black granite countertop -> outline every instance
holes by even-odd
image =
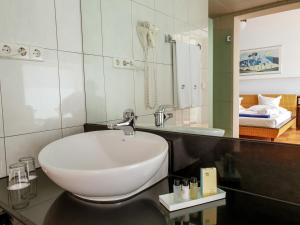
[[[147,130],[137,129],[140,131],[146,131],[161,136],[167,140],[169,144],[169,174],[185,177],[200,177],[200,169],[207,167],[216,167],[218,172],[218,184],[224,187],[236,189],[241,191],[248,192],[296,204],[300,207],[300,145],[285,144],[262,141],[232,138],[200,135],[154,130]],[[107,129],[106,126],[101,125],[85,124],[85,132]]]
[[[6,178],[0,180],[0,207],[5,208],[11,215],[15,217],[24,224],[49,225],[91,225],[95,224],[112,225],[174,225],[178,224],[203,225],[215,224],[222,225],[282,225],[300,225],[300,207],[296,204],[292,204],[249,193],[223,188],[227,193],[226,199],[173,212],[169,212],[158,202],[158,195],[171,192],[174,176],[170,176],[147,190],[128,200],[114,204],[101,204],[84,201],[63,190],[51,181],[47,177],[41,170],[38,170],[38,193],[37,197],[31,200],[30,204],[27,208],[20,210],[13,210],[9,207],[8,196],[6,189],[7,182]]]
[[[55,184],[39,169],[38,174],[38,195],[32,200],[27,208],[20,210],[13,210],[9,207],[8,194],[6,189],[7,179],[0,179],[0,208],[4,208],[9,217],[13,217],[27,225],[91,225],[95,224],[112,225],[198,225],[208,225],[212,224],[225,225],[300,225],[300,146],[253,141],[238,139],[153,131],[167,140],[169,144],[169,172],[170,176],[145,191],[130,199],[119,203],[111,204],[100,204],[84,201],[63,190]],[[204,167],[216,167],[218,172],[218,179],[219,187],[226,191],[227,195],[226,200],[217,201],[207,204],[181,210],[170,213],[158,202],[158,195],[172,192],[173,177],[186,177],[199,176],[200,168]],[[104,126],[94,125],[85,125],[85,131],[101,130]],[[0,213],[0,225],[4,225],[1,219]],[[15,219],[14,224],[18,224]]]

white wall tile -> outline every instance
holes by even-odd
[[[101,25],[102,27],[101,20],[101,0],[90,0],[86,1],[81,1],[82,24],[83,42],[83,52],[89,54],[102,55],[102,38]]]
[[[173,104],[173,82],[172,67],[169,65],[157,64],[157,86],[158,104],[162,104],[171,105]]]
[[[0,137],[4,137],[3,121],[2,104],[2,94],[0,97]]]
[[[193,125],[193,123],[196,124],[201,124],[202,120],[201,118],[202,114],[202,107],[192,107],[194,108],[190,108],[190,121]]]
[[[189,125],[190,123],[190,108],[185,108],[187,109],[183,109],[182,112],[182,126]]]
[[[187,0],[188,6],[188,19],[189,23],[199,28],[203,29],[208,27],[208,0]]]
[[[5,140],[6,150],[7,166],[8,166],[13,163],[17,162],[20,157],[29,156],[30,156],[34,157],[36,161],[36,165],[39,166],[38,159],[38,155],[41,150],[47,145],[52,142],[62,137],[61,129],[57,130],[47,131],[44,132],[27,134],[23,135],[8,137]]]
[[[6,162],[5,151],[4,142],[4,138],[0,138],[0,178],[6,176]]]
[[[172,18],[165,15],[159,12],[155,12],[155,24],[158,26],[159,30],[157,37],[155,52],[156,54],[156,59],[155,61],[159,63],[170,64],[172,63],[172,44],[165,41],[165,35],[167,34],[171,34],[171,36],[174,32],[174,23]]]
[[[103,48],[103,56],[120,57],[127,57],[132,58],[132,34],[131,11],[131,0],[102,0],[102,16]]]
[[[76,52],[82,52],[82,42],[81,23],[80,0],[55,0],[56,13],[58,44],[58,49],[60,50]]]
[[[132,19],[133,33],[133,40],[134,58],[135,60],[139,60],[144,61],[145,57],[144,56],[144,52],[141,44],[137,34],[136,27],[138,22],[141,21],[147,21],[151,23],[152,24],[154,24],[154,21],[155,11],[151,9],[141,5],[134,2],[133,1],[132,10],[132,15],[133,21]],[[149,62],[153,62],[154,58],[154,53],[155,49],[150,48],[149,51],[148,60]],[[156,39],[157,41],[157,36]]]
[[[126,109],[131,108],[135,110],[134,99],[134,88],[133,71],[124,69],[114,69],[112,63],[112,59],[105,57],[104,60],[104,70],[105,78],[106,96],[107,116],[107,120],[122,119],[123,111]]]
[[[3,109],[5,135],[7,136],[19,134],[60,128],[60,112],[59,89],[57,54],[55,50],[45,50],[43,53],[45,61],[41,62],[1,59],[0,62],[0,67],[2,71],[0,75],[1,82]]]
[[[174,22],[174,37],[176,40],[180,40],[185,42],[189,42],[190,40],[190,26],[186,23],[182,21],[175,19]]]
[[[81,133],[85,132],[84,131],[84,127],[82,126],[78,126],[76,127],[65,128],[63,129],[62,130],[63,137],[65,137]]]
[[[144,63],[142,62],[136,62],[136,65],[139,69],[135,71],[134,75],[135,89],[135,98],[136,114],[140,116],[141,115],[145,115],[154,113],[154,109],[146,109],[145,104],[145,80]],[[154,69],[155,64],[151,63],[148,64],[149,68],[149,76],[153,78],[155,78],[152,76],[156,76]],[[152,100],[154,100],[154,94],[153,89],[151,89],[150,94]],[[153,101],[151,101],[152,105]],[[153,79],[150,80],[153,81]],[[155,81],[156,77],[154,80]]]
[[[207,38],[202,40],[202,61],[201,65],[203,69],[208,69],[209,62],[208,61],[208,36]]]
[[[55,17],[55,13],[54,4],[53,0],[28,0],[24,1],[14,0],[1,0],[0,13],[0,32],[1,42],[19,43],[48,48],[53,49],[57,48],[56,36]]]
[[[83,55],[75,53],[59,52],[58,54],[59,58],[59,69],[60,83],[61,101],[62,123],[62,127],[69,127],[76,126],[84,124],[86,119],[85,104],[84,80],[83,75]]]
[[[153,9],[154,9],[155,4],[155,0],[133,0],[134,2],[138,2],[136,3],[142,4]]]
[[[189,21],[188,20],[188,0],[173,0],[174,8],[174,14],[175,18],[179,19],[185,22]],[[200,13],[200,9],[199,12],[197,13]]]
[[[208,127],[209,123],[208,125],[209,119],[209,107],[207,106],[202,106],[201,111],[201,124],[204,124],[202,125]]]
[[[174,16],[174,5],[173,0],[155,0],[155,6],[156,10],[157,10],[164,13],[165,14],[172,17]]]
[[[97,123],[101,122],[106,121],[106,113],[105,90],[105,81],[103,71],[103,57],[99,56],[85,55],[84,58],[85,82],[86,105],[87,115],[87,123]]]
[[[206,69],[208,68],[208,32],[204,30],[196,28],[192,28],[190,32],[190,40],[192,43],[193,41],[195,45],[197,43],[201,44],[201,68]]]
[[[201,99],[202,105],[207,106],[210,104],[211,104],[209,97],[209,86],[208,81],[209,83],[208,74],[209,74],[207,69],[202,69],[201,72],[201,92],[202,94]]]
[[[154,126],[155,121],[154,120],[154,115],[152,114],[147,114],[149,115],[138,116],[136,123],[137,126]]]

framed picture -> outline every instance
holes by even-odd
[[[275,74],[281,74],[281,46],[276,46],[272,47],[262,48],[256,49],[242,50],[240,54],[240,76],[256,75]]]

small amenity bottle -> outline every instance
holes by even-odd
[[[182,199],[185,200],[189,200],[190,198],[189,182],[189,180],[187,179],[183,179],[182,184]]]
[[[173,186],[174,200],[175,201],[177,202],[180,201],[181,197],[181,184],[180,180],[176,179],[175,178]]]
[[[193,199],[197,199],[198,195],[198,181],[196,177],[192,177],[190,180],[190,198]]]

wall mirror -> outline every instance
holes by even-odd
[[[185,127],[194,130],[200,130],[204,128],[212,128],[212,72],[210,68],[210,43],[211,22],[208,17],[208,0],[178,1],[168,1],[94,0],[81,2],[83,39],[85,82],[87,117],[87,123],[102,123],[122,119],[123,111],[128,108],[132,108],[138,117],[137,126],[154,127],[154,118],[153,113],[162,105],[166,105],[166,110],[171,118],[166,121],[165,126],[174,129]]]

